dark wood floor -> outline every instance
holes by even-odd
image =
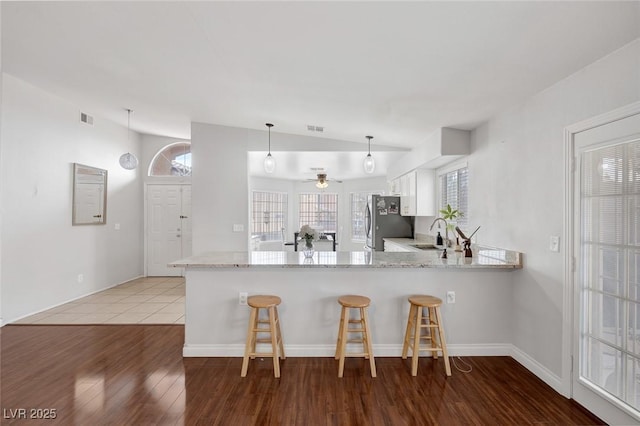
[[[287,358],[282,365],[282,379],[274,379],[270,360],[252,360],[247,378],[240,378],[241,358],[181,358],[184,326],[97,325],[93,326],[6,326],[0,329],[1,359],[1,392],[2,424],[149,425],[167,424],[202,425],[222,424],[235,425],[265,424],[282,425],[452,425],[603,424],[600,420],[572,401],[565,399],[509,357],[478,357],[462,358],[473,366],[473,371],[467,375],[454,369],[452,377],[446,378],[441,360],[421,358],[418,377],[410,377],[410,363],[399,358],[377,358],[378,378],[371,378],[366,363],[359,359],[347,359],[343,380],[337,378],[337,362],[331,358]],[[25,409],[26,417],[56,414],[53,420],[22,419],[20,409]]]

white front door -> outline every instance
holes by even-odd
[[[149,184],[147,188],[147,276],[179,276],[183,274],[183,269],[168,267],[168,263],[189,256],[191,252],[191,185]]]
[[[607,422],[614,424],[637,424],[640,420],[640,113],[574,134],[575,170],[574,202],[573,253],[576,264],[573,280],[574,296],[574,309],[572,397]]]

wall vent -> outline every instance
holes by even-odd
[[[318,132],[322,132],[324,131],[324,127],[323,126],[307,125],[307,130],[309,131]]]
[[[92,125],[93,125],[93,117],[85,113],[80,112],[80,121],[87,124]]]

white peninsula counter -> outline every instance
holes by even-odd
[[[452,251],[448,259],[439,259],[440,250],[404,253],[366,252],[316,252],[312,259],[305,259],[301,252],[212,252],[173,262],[172,266],[186,268],[185,337],[184,356],[242,356],[249,314],[248,306],[238,305],[239,293],[278,295],[283,299],[279,309],[286,356],[333,356],[340,312],[337,296],[348,294],[362,294],[372,300],[369,310],[375,356],[400,356],[409,306],[406,298],[412,294],[430,294],[445,300],[448,290],[456,293],[456,304],[443,304],[442,311],[445,331],[452,355],[510,355],[510,332],[512,277],[522,266],[521,253],[482,247],[474,249],[474,257],[466,258]]]

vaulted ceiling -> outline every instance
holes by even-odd
[[[410,148],[418,145],[438,127],[472,129],[500,111],[517,104],[640,36],[640,2],[185,2],[142,2],[2,2],[2,70],[82,105],[87,111],[126,125],[126,108],[133,108],[132,129],[145,133],[190,138],[190,121],[204,122],[263,130],[266,122],[276,123],[278,132],[314,136],[307,126],[323,127],[322,137],[366,144],[365,135],[375,135],[374,144]]]

